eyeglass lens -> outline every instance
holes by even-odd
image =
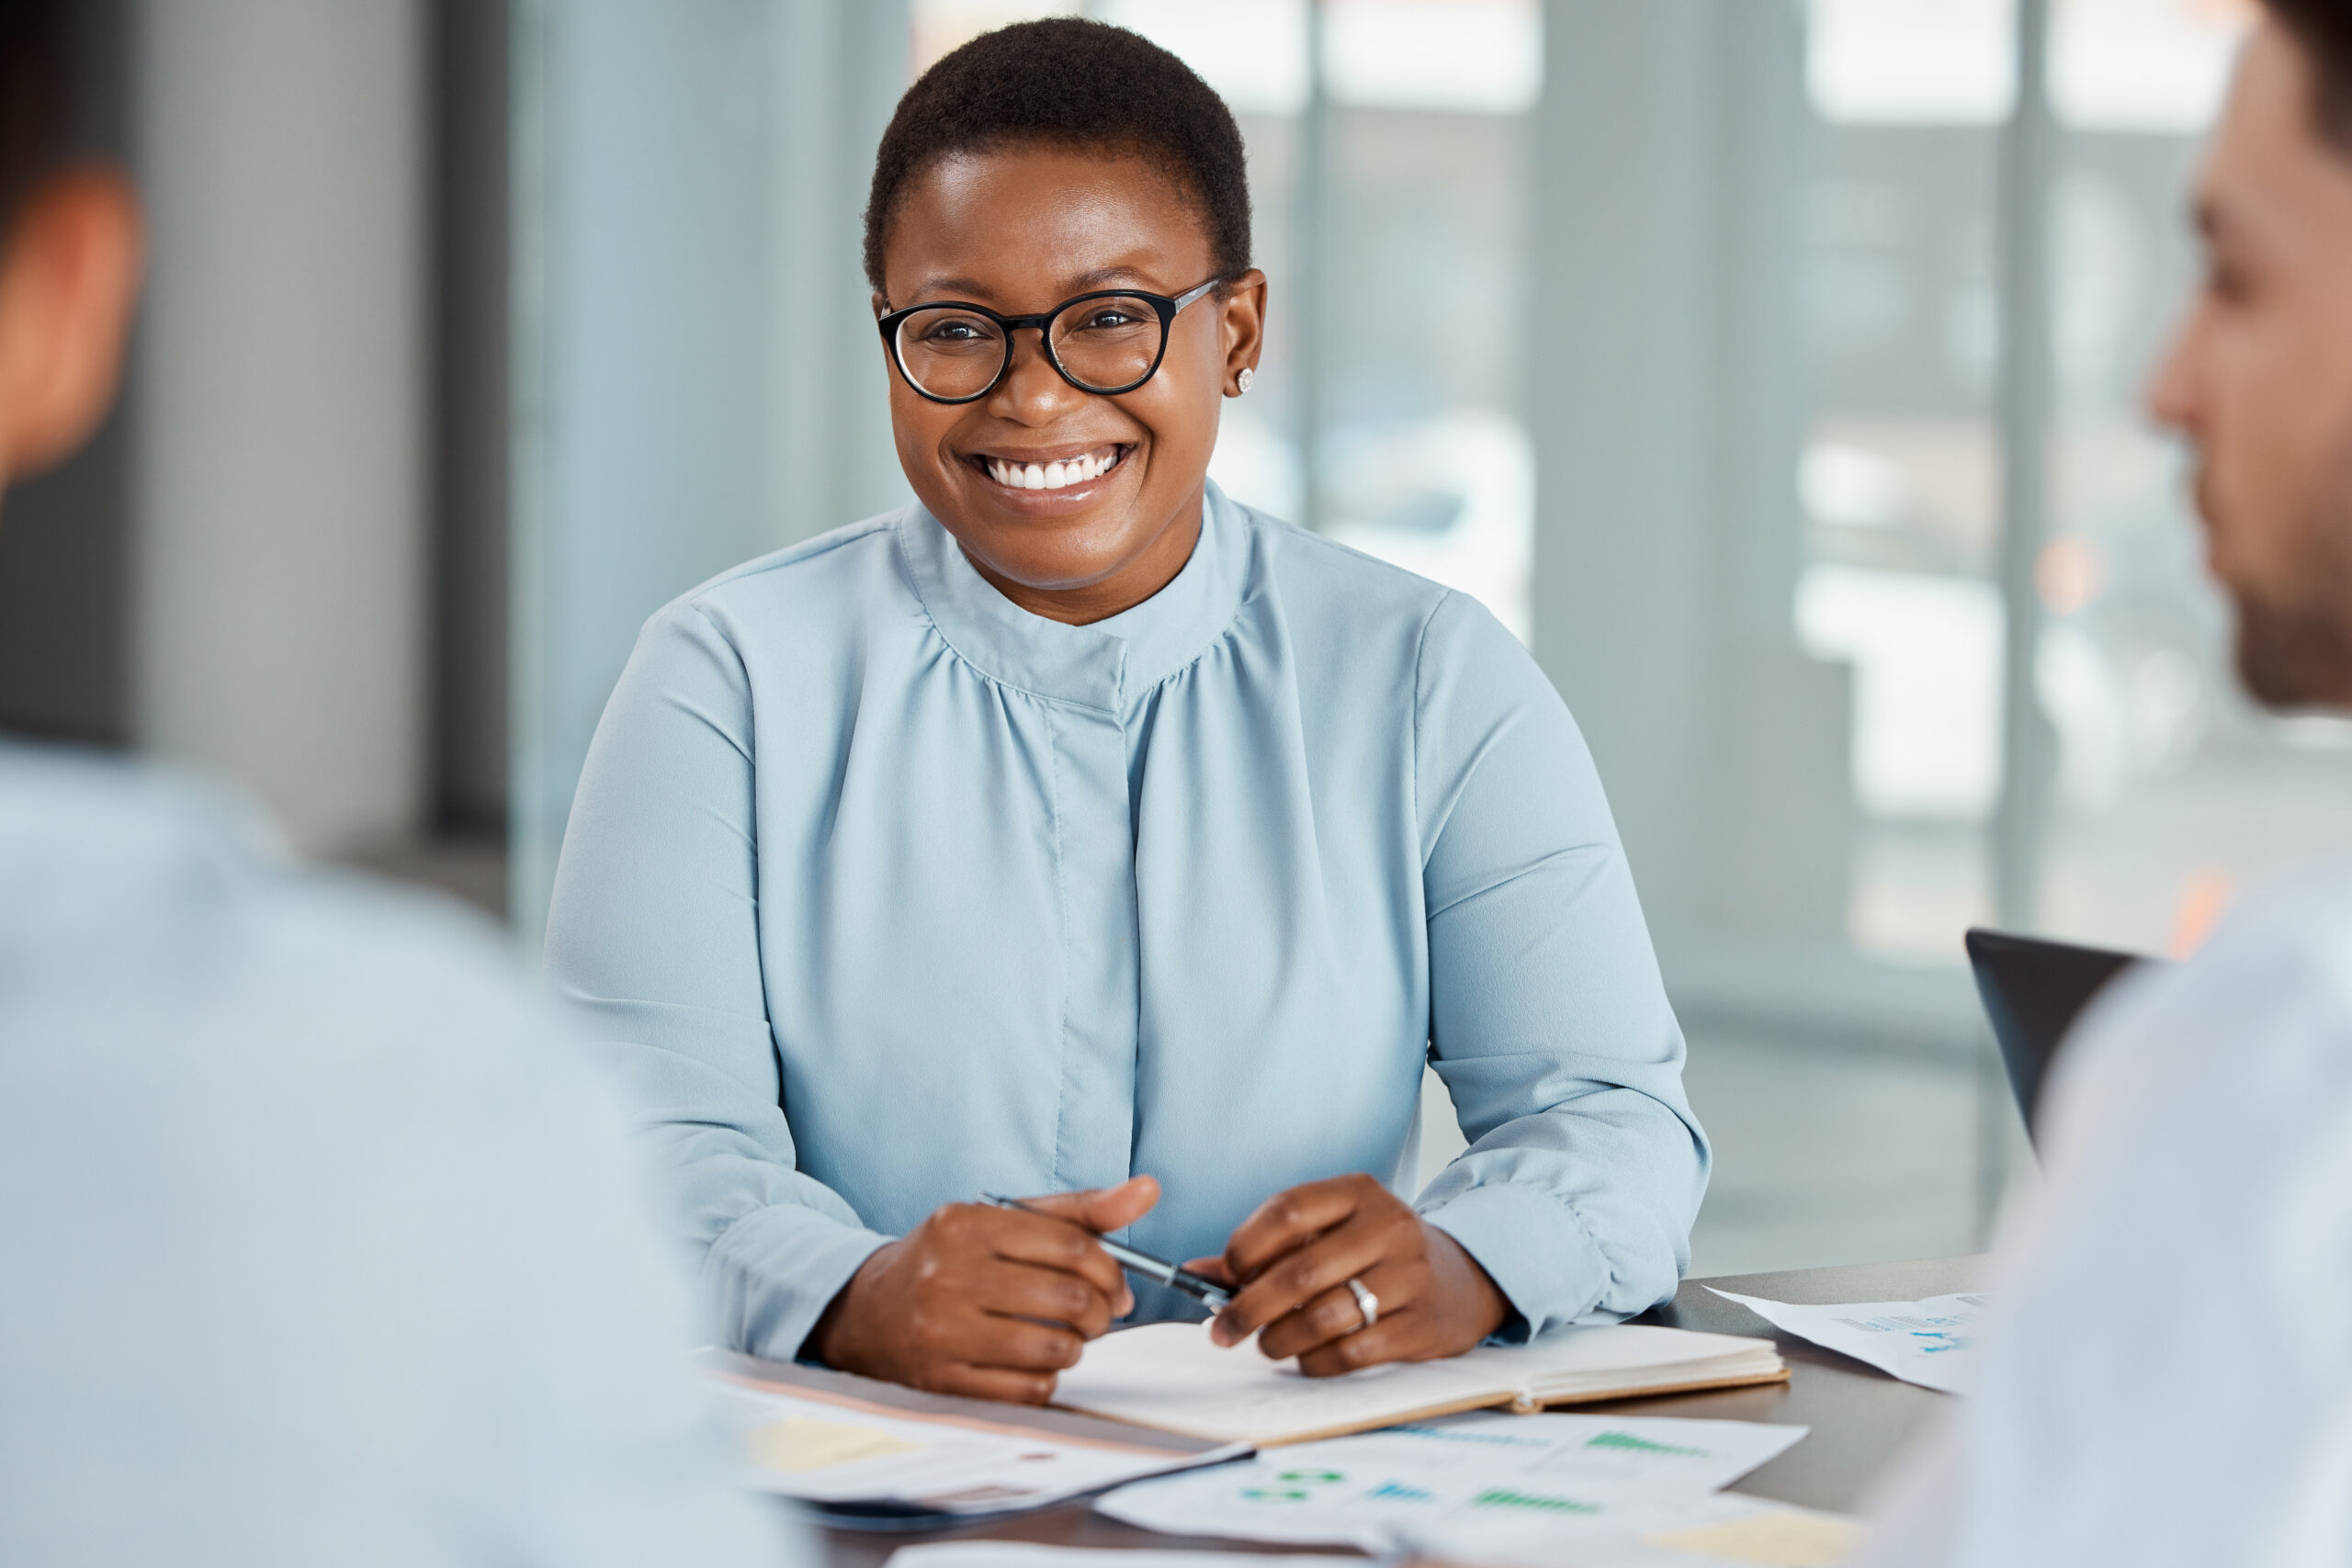
[[[1047,329],[1052,355],[1069,378],[1088,390],[1104,392],[1128,389],[1150,374],[1160,354],[1163,332],[1159,314],[1148,300],[1106,296],[1077,302],[1057,312]],[[994,321],[970,310],[948,306],[917,310],[899,323],[897,344],[900,366],[910,381],[931,397],[953,400],[971,398],[988,389],[1009,363],[1004,330]]]

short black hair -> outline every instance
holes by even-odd
[[[2271,16],[2303,47],[2313,69],[2317,114],[2322,133],[2342,151],[2352,154],[2352,5],[2344,0],[2264,0]]]
[[[65,28],[66,0],[0,0],[0,228],[12,224],[25,198],[63,163],[71,143],[74,107]]]
[[[1201,209],[1219,279],[1231,280],[1250,265],[1250,210],[1245,153],[1238,128],[1224,100],[1178,57],[1133,31],[1085,18],[1057,17],[1020,23],[983,34],[939,59],[902,96],[879,144],[865,222],[864,261],[872,288],[884,292],[884,248],[889,226],[910,182],[942,158],[1034,141],[1136,156],[1159,164]]]

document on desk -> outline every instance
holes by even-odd
[[[1096,1501],[1096,1511],[1155,1531],[1295,1544],[1351,1545],[1374,1553],[1414,1549],[1453,1557],[1465,1543],[1520,1538],[1529,1521],[1598,1520],[1655,1514],[1660,1505],[1692,1502],[1727,1485],[1804,1438],[1807,1427],[1745,1422],[1582,1415],[1478,1414],[1274,1449],[1248,1461],[1125,1486]]]
[[[1767,1340],[1629,1324],[1557,1329],[1519,1348],[1487,1347],[1442,1360],[1384,1365],[1332,1378],[1306,1378],[1292,1361],[1270,1361],[1250,1343],[1227,1348],[1215,1345],[1203,1324],[1160,1323],[1106,1335],[1088,1344],[1079,1365],[1060,1374],[1055,1403],[1070,1409],[1203,1438],[1259,1447],[1311,1440],[1503,1404],[1525,1409],[1629,1395],[1774,1381],[1787,1376],[1781,1358]]]
[[[1272,1554],[1210,1551],[1100,1549],[1057,1546],[1016,1540],[971,1540],[923,1543],[901,1548],[888,1559],[888,1568],[1367,1568],[1361,1556],[1298,1553]]]
[[[1722,1495],[1635,1511],[1600,1520],[1532,1521],[1517,1533],[1495,1532],[1453,1557],[1460,1562],[1517,1568],[1721,1568],[1727,1563],[1765,1564],[1779,1568],[1829,1568],[1846,1560],[1860,1540],[1856,1522],[1841,1517],[1746,1497]],[[1073,1548],[1009,1540],[956,1540],[904,1546],[888,1560],[888,1568],[1367,1568],[1363,1557],[1309,1554]]]
[[[1989,1302],[1982,1293],[1958,1293],[1913,1302],[1856,1303],[1821,1306],[1784,1303],[1709,1288],[1715,1293],[1743,1305],[1785,1331],[1866,1362],[1902,1380],[1945,1393],[1964,1393],[1973,1343]]]
[[[910,1414],[820,1391],[788,1388],[723,1374],[716,1379],[724,1406],[735,1420],[752,1485],[819,1505],[859,1505],[959,1515],[997,1513],[1036,1507],[1141,1477],[1233,1457],[1235,1448],[1188,1453],[1142,1442],[1128,1444],[1023,1426],[1011,1406],[1001,1422],[970,1416]]]
[[[1831,1568],[1848,1561],[1862,1544],[1862,1526],[1849,1517],[1727,1493],[1698,1499],[1619,1507],[1602,1515],[1555,1519],[1522,1518],[1483,1522],[1477,1529],[1454,1532],[1408,1547],[1417,1555],[1489,1568],[1720,1568],[1728,1563],[1771,1565],[1775,1568]]]

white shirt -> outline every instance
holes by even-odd
[[[2005,1221],[1974,1391],[1891,1486],[1872,1562],[2007,1568],[2085,1564],[2340,1568],[2352,1561],[2352,868],[2337,867],[2274,888],[2229,919],[2192,963],[2133,975],[2100,999],[2069,1042],[2051,1084],[2044,1191],[2015,1204]]]
[[[513,975],[488,931],[442,904],[296,870],[257,851],[248,827],[210,798],[128,769],[0,742],[0,1563],[295,1566],[805,1562],[807,1545],[773,1506],[739,1491],[683,1359],[689,1320],[684,1287],[657,1239],[616,1100]]]

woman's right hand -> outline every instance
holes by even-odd
[[[1114,1318],[1133,1309],[1133,1298],[1120,1269],[1097,1244],[1099,1235],[1131,1225],[1156,1203],[1159,1187],[1152,1177],[1136,1177],[1115,1188],[1023,1199],[1033,1213],[962,1202],[940,1208],[910,1234],[873,1252],[826,1309],[806,1345],[824,1365],[931,1391],[1036,1404],[1051,1400],[1057,1372],[1076,1363],[1086,1341],[1105,1333]]]

